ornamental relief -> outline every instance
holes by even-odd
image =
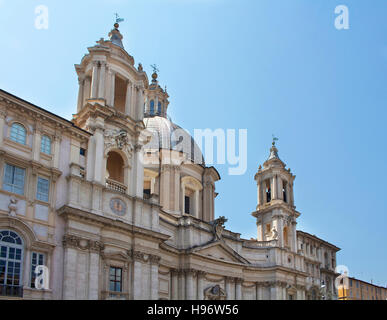
[[[128,134],[125,130],[112,129],[108,130],[108,129],[104,131],[105,143],[105,150],[116,148],[125,152],[128,156],[130,159],[132,156],[132,154],[135,148],[133,144],[130,140]]]
[[[103,243],[99,241],[91,240],[72,235],[65,235],[62,242],[64,247],[71,247],[77,249],[84,250],[88,250],[98,252],[103,251],[104,247]]]

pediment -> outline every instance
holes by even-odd
[[[225,243],[220,241],[217,241],[210,244],[200,247],[193,249],[193,253],[199,254],[199,255],[214,259],[222,260],[226,262],[240,263],[247,264],[251,264],[248,260],[244,258],[235,251]]]

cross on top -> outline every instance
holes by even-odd
[[[273,143],[272,143],[274,147],[277,140],[278,141],[280,140],[276,137],[275,136],[274,134],[272,135],[273,139]]]
[[[119,17],[118,13],[115,13],[116,21],[116,23],[119,23],[124,21],[124,19]]]
[[[156,64],[152,64],[154,65],[151,65],[151,69],[152,68],[154,73],[158,73],[159,71],[159,69],[158,69]]]

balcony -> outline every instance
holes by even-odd
[[[22,298],[23,296],[23,287],[21,286],[17,286],[0,284],[0,296],[5,297],[15,297]]]
[[[123,184],[119,182],[109,179],[107,179],[106,182],[106,188],[109,188],[107,189],[115,191],[126,194],[127,187]]]
[[[118,292],[107,291],[103,291],[102,294],[103,299],[106,300],[129,300],[129,295],[128,293]]]

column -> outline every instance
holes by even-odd
[[[174,201],[174,211],[177,212],[179,211],[180,207],[180,168],[179,166],[175,166],[174,169],[174,190],[175,194]]]
[[[262,198],[261,189],[261,185],[260,180],[257,184],[257,203],[258,207],[260,205],[262,205]]]
[[[111,69],[110,72],[110,100],[109,105],[112,107],[114,107],[115,99],[115,71],[114,73]]]
[[[201,271],[200,270],[197,274],[197,300],[201,300],[200,301],[204,300],[204,282],[205,272]]]
[[[127,84],[126,93],[125,111],[125,114],[132,117],[131,109],[132,91],[132,86],[129,80],[127,80],[126,83]]]
[[[142,120],[143,118],[144,113],[143,111],[144,101],[143,90],[144,90],[142,86],[141,86],[138,91],[138,104],[137,115],[136,120]]]
[[[102,122],[97,123],[96,128],[94,133],[95,143],[95,167],[94,180],[95,182],[99,182],[101,184],[105,184],[105,177],[103,174],[104,168],[102,167],[103,163],[104,145],[104,140],[103,133],[104,127],[103,120],[100,121]]]
[[[135,169],[134,171],[136,183],[135,197],[136,196],[140,198],[143,198],[144,173],[143,162],[143,157],[142,146],[138,144],[137,144],[134,149],[134,165]]]
[[[185,186],[183,181],[181,184],[181,214],[183,215],[185,212]]]
[[[156,256],[150,256],[151,270],[151,300],[158,300],[159,296],[159,281],[158,274],[160,257]]]
[[[197,218],[199,218],[199,197],[200,191],[198,190],[196,190],[194,194],[194,216]]]
[[[294,205],[294,196],[293,189],[293,185],[292,183],[290,187],[288,184],[289,201],[289,202],[293,207]]]
[[[84,91],[85,77],[83,76],[78,78],[79,87],[78,96],[77,113],[79,113],[83,106],[84,102]]]
[[[90,76],[86,76],[84,82],[84,89],[82,97],[82,106],[84,106],[89,98],[90,98],[91,94],[91,80]]]
[[[77,275],[77,250],[70,247],[66,247],[64,251],[64,268],[63,273],[64,271],[63,282],[63,300],[72,300],[76,299]]]
[[[292,227],[293,239],[292,237],[293,243],[293,250],[296,254],[298,250],[297,245],[297,232],[296,227],[297,223],[298,222],[294,221],[292,223]]]
[[[179,273],[179,300],[185,300],[185,275],[184,271],[180,270]]]
[[[143,265],[142,264],[143,260],[143,256],[141,252],[133,251],[133,276],[132,283],[133,287],[132,289],[133,295],[133,299],[136,300],[142,300],[143,298],[143,293],[144,287],[143,289],[142,269]]]
[[[261,283],[256,283],[256,296],[257,300],[263,300],[263,287]]]
[[[225,280],[225,287],[227,298],[227,300],[235,300],[235,284],[234,286],[235,279],[230,277],[226,277]]]
[[[93,61],[92,76],[91,93],[91,97],[89,97],[93,99],[97,98],[98,92],[98,63],[97,61]]]
[[[243,279],[241,279],[237,278],[235,281],[235,300],[242,300],[242,285]]]
[[[137,120],[136,117],[137,113],[136,108],[136,99],[137,91],[135,86],[132,82],[131,86],[131,90],[130,105],[130,114],[133,119]]]
[[[6,115],[6,111],[4,110],[0,110],[0,149],[3,145],[4,134],[4,130]]]
[[[59,134],[56,134],[54,138],[54,142],[53,159],[53,167],[58,169],[59,167],[60,150],[60,146],[61,138]]]
[[[272,183],[272,199],[274,200],[278,199],[277,181],[277,177],[276,174],[273,178]]]
[[[279,177],[277,178],[278,194],[278,199],[284,200],[283,193],[283,181],[281,177]],[[290,196],[288,195],[287,195],[288,197]]]
[[[41,129],[39,124],[37,122],[34,134],[33,147],[33,160],[39,162],[40,158],[41,140]]]
[[[100,66],[99,83],[98,97],[101,99],[105,99],[105,88],[106,66],[106,62],[101,62]]]
[[[89,138],[87,151],[87,155],[86,174],[86,180],[89,181],[93,181],[94,177],[94,173],[95,157],[95,139],[94,135],[90,137]]]
[[[194,270],[186,270],[186,300],[193,300],[196,298],[194,292]]]
[[[92,251],[90,252],[89,269],[89,275],[88,273],[89,279],[88,278],[89,286],[88,291],[89,293],[89,300],[98,300],[99,296],[99,286],[98,288],[99,280],[99,252],[97,251]]]
[[[170,294],[171,300],[178,300],[179,288],[178,270],[174,269],[172,269],[171,272],[171,296]]]

